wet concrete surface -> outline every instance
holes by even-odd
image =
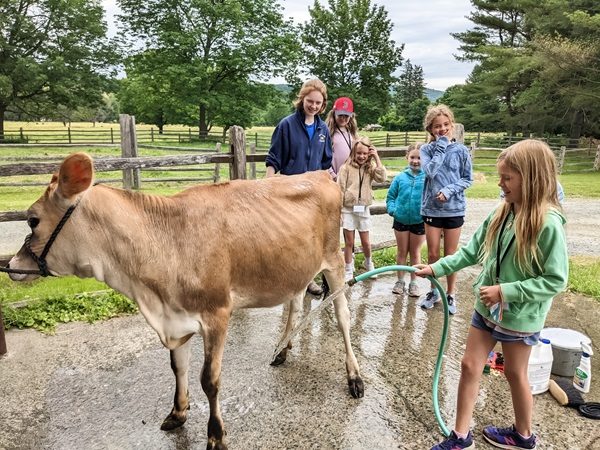
[[[268,364],[283,326],[282,307],[239,311],[233,314],[223,363],[221,401],[229,449],[427,449],[441,438],[431,402],[432,375],[443,323],[442,307],[425,312],[418,307],[418,300],[390,293],[396,276],[386,275],[349,287],[353,343],[365,383],[365,397],[356,401],[347,391],[342,340],[330,305],[297,338],[285,364],[274,368]],[[7,331],[9,354],[0,360],[0,449],[200,449],[206,446],[207,401],[199,382],[202,354],[202,339],[196,336],[192,360],[190,392],[192,402],[187,424],[173,432],[160,432],[160,424],[171,408],[175,381],[170,369],[168,352],[139,314],[94,324],[75,323],[60,326],[53,337],[30,330]],[[583,418],[575,410],[560,406],[548,392],[534,397],[534,430],[540,435],[539,449],[600,449],[600,421]],[[451,318],[448,342],[440,383],[440,409],[449,427],[453,425],[458,377],[473,298],[469,291],[477,270],[471,269],[459,273],[459,313]],[[546,326],[572,328],[589,335],[598,356],[592,358],[594,378],[587,401],[600,401],[600,304],[593,300],[567,293],[557,297]],[[479,448],[489,448],[478,432],[486,424],[510,425],[513,416],[507,382],[502,375],[495,371],[484,376],[473,422]],[[316,306],[319,300],[306,296],[305,311]],[[424,290],[428,282],[419,280]]]

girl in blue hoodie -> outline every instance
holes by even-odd
[[[424,125],[429,137],[429,143],[420,148],[421,166],[426,175],[425,184],[422,197],[421,213],[425,223],[425,232],[428,251],[428,261],[431,265],[440,258],[440,248],[442,237],[444,242],[444,256],[454,254],[457,250],[466,209],[466,201],[464,192],[473,182],[471,157],[469,151],[463,144],[457,142],[453,139],[454,123],[454,115],[448,107],[440,104],[429,108],[424,120]],[[449,274],[447,278],[447,296],[450,315],[457,312],[455,289],[456,274]],[[440,299],[439,292],[432,287],[421,303],[422,309],[431,309]]]
[[[398,265],[406,265],[408,256],[410,255],[410,265],[421,264],[421,249],[425,239],[425,229],[423,219],[420,213],[421,207],[421,201],[425,178],[425,174],[421,168],[420,157],[420,151],[421,143],[415,143],[408,147],[406,155],[409,166],[394,178],[387,194],[386,203],[388,214],[394,218],[393,227],[397,245],[396,261]],[[397,271],[398,280],[391,291],[397,294],[404,294],[406,286],[404,272]],[[415,274],[411,273],[408,288],[408,295],[417,297],[420,295]]]

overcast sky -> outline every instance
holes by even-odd
[[[399,45],[405,43],[403,58],[410,59],[412,64],[419,65],[423,68],[426,86],[433,89],[443,90],[454,84],[463,83],[473,68],[473,64],[456,61],[453,55],[457,53],[459,44],[449,33],[460,32],[473,28],[473,23],[466,19],[472,9],[471,0],[372,0],[372,4],[384,6],[393,25],[392,38]],[[309,20],[308,7],[313,5],[314,0],[279,0],[284,8],[284,14],[299,23]],[[103,0],[107,15],[109,33],[114,33],[113,17],[117,9],[115,0]],[[328,5],[328,0],[321,0],[321,5]]]

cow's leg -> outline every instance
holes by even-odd
[[[226,337],[228,324],[230,316],[230,311],[224,309],[220,309],[210,313],[210,316],[205,318],[203,322],[204,351],[205,357],[201,377],[201,384],[204,391],[207,396],[209,405],[209,412],[207,450],[226,450],[227,447],[223,440],[225,433],[218,397],[222,360]]]
[[[344,341],[346,353],[346,363],[347,377],[350,394],[355,398],[361,398],[364,394],[364,386],[359,367],[351,345],[350,334],[350,313],[347,300],[344,293],[340,293],[334,300],[334,307],[339,328],[342,333]],[[344,272],[341,255],[337,251],[334,268],[330,269],[325,269],[323,272],[331,289],[332,294],[336,292],[344,287]]]
[[[171,367],[176,379],[176,386],[174,400],[174,405],[170,414],[164,420],[161,426],[161,430],[172,430],[181,426],[186,422],[189,405],[188,374],[191,350],[191,339],[188,339],[185,343],[176,349],[170,351]]]
[[[302,310],[304,294],[303,292],[290,301],[288,317],[285,330],[277,346],[279,346],[293,329]],[[285,348],[277,355],[273,359],[270,364],[274,366],[278,366],[285,362],[287,355],[287,351],[292,348],[291,339]]]

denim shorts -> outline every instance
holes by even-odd
[[[526,345],[533,346],[537,344],[540,338],[540,332],[536,332],[526,336],[517,336],[505,333],[498,330],[499,326],[493,328],[488,325],[481,314],[475,310],[473,313],[472,318],[471,325],[477,328],[490,333],[495,340],[501,342],[509,342],[507,343],[523,341]]]

